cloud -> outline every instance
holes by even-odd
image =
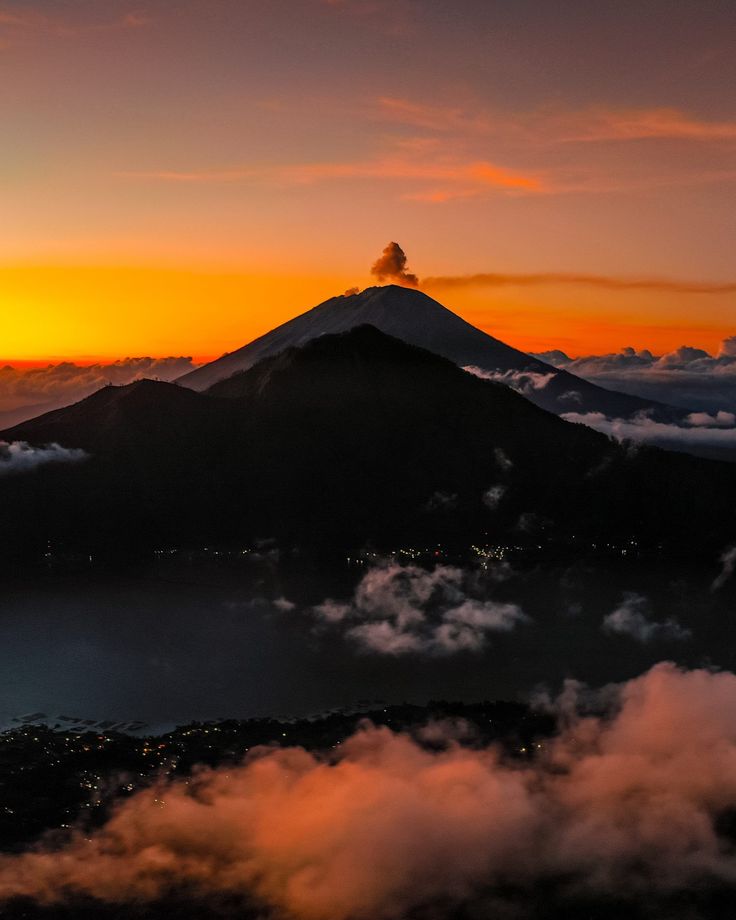
[[[641,290],[668,293],[691,294],[725,294],[736,293],[736,282],[719,282],[678,280],[637,277],[630,278],[600,275],[564,273],[482,273],[454,276],[432,276],[422,279],[421,287],[440,289],[452,289],[473,287],[534,286],[583,286],[618,291],[636,291]]]
[[[707,419],[698,413],[703,412],[715,417],[714,426],[726,427],[729,416],[736,413],[736,337],[728,337],[722,342],[717,355],[712,355],[703,349],[684,346],[659,356],[646,349],[638,350],[628,347],[617,353],[570,358],[559,350],[534,355],[553,365],[604,386],[695,410],[690,424],[697,425],[699,417],[703,419],[702,424],[708,425]]]
[[[696,427],[705,427],[728,428],[736,426],[736,414],[729,412],[719,411],[713,415],[704,412],[694,413],[690,413],[686,418],[687,424]]]
[[[0,367],[0,413],[7,414],[12,411],[16,417],[13,421],[6,421],[8,425],[48,410],[75,402],[89,395],[107,384],[122,385],[147,377],[171,381],[195,368],[191,357],[168,357],[164,358],[136,357],[123,359],[107,364],[94,364],[85,366],[67,362],[23,370],[17,369],[10,365]],[[30,407],[30,414],[25,414],[21,411],[25,406]]]
[[[313,607],[313,611],[319,619],[327,623],[338,623],[344,621],[351,613],[352,609],[350,603],[341,603],[328,598],[321,603]]]
[[[567,142],[580,142],[629,141],[651,139],[661,139],[699,141],[736,141],[736,121],[708,121],[691,116],[677,109],[664,107],[651,109],[632,109],[618,110],[592,109],[570,118],[568,126],[562,129],[560,140]]]
[[[704,425],[686,426],[655,421],[645,415],[639,415],[629,419],[610,418],[599,412],[580,413],[576,412],[566,412],[561,417],[567,421],[587,426],[621,441],[643,442],[666,449],[718,449],[728,451],[736,449],[736,427],[726,428],[720,426],[708,427]]]
[[[578,110],[551,104],[534,110],[509,112],[503,109],[456,102],[457,93],[451,103],[390,96],[377,98],[373,111],[374,120],[415,132],[422,137],[470,154],[491,148],[520,164],[543,164],[544,191],[549,194],[603,194],[708,183],[733,182],[736,176],[733,166],[733,148],[736,141],[736,120],[711,121],[696,114],[673,108],[617,108],[598,106]],[[662,157],[664,144],[678,144],[676,157]]]
[[[0,440],[0,477],[8,475],[17,474],[31,471],[42,465],[62,463],[75,463],[86,459],[88,455],[83,450],[74,448],[65,448],[56,443],[52,443],[41,447],[34,447],[24,441],[17,441],[9,442]]]
[[[733,574],[736,569],[736,546],[732,546],[724,551],[720,559],[722,566],[721,571],[711,585],[711,591],[714,592],[723,587],[723,586]]]
[[[502,471],[506,472],[512,468],[513,468],[513,462],[502,448],[498,447],[494,451],[494,457],[497,464]]]
[[[473,594],[472,580],[463,570],[448,566],[438,566],[431,572],[414,565],[406,566],[391,563],[371,569],[361,580],[351,601],[344,603],[329,599],[312,609],[320,622],[335,625],[340,624],[345,637],[366,651],[393,656],[416,654],[443,656],[465,651],[479,651],[486,646],[490,633],[510,631],[528,619],[518,605],[477,599]]]
[[[541,177],[515,171],[483,159],[441,154],[430,147],[400,143],[395,145],[396,151],[387,156],[377,156],[371,159],[339,162],[298,163],[282,166],[237,165],[229,168],[184,170],[172,169],[117,171],[117,178],[157,181],[184,184],[266,183],[278,186],[306,186],[333,181],[357,180],[389,182],[401,185],[401,197],[408,200],[447,201],[456,198],[477,197],[495,191],[517,194],[546,192]]]
[[[430,497],[426,505],[426,510],[431,512],[438,511],[449,511],[457,507],[458,497],[457,493],[449,493],[441,491],[435,491]]]
[[[730,449],[736,447],[736,428],[708,427],[701,425],[693,427],[657,422],[643,415],[630,419],[610,418],[601,413],[565,413],[561,417],[570,422],[582,424],[613,437],[620,441],[630,440],[644,442],[665,448],[671,447],[694,448],[723,448]]]
[[[380,119],[443,134],[447,133],[486,136],[499,129],[503,123],[488,112],[471,112],[462,106],[429,104],[403,98],[384,96],[377,99],[377,115]]]
[[[718,357],[721,358],[729,358],[731,357],[736,359],[736,335],[727,338],[722,341]]]
[[[273,601],[273,606],[281,612],[288,612],[293,611],[296,607],[295,603],[282,596],[278,598]]]
[[[354,181],[381,183],[395,187],[400,200],[437,204],[499,195],[512,196],[581,194],[604,194],[692,184],[732,182],[736,179],[731,153],[736,122],[710,122],[675,110],[653,109],[629,110],[544,111],[515,114],[454,104],[446,105],[385,96],[338,114],[365,119],[365,130],[376,138],[374,150],[345,159],[273,165],[261,162],[235,162],[224,166],[167,163],[152,169],[124,168],[116,171],[117,178],[183,184],[247,183],[276,188]],[[691,145],[689,155],[665,164],[657,156],[656,171],[634,149],[629,156],[621,152],[622,141],[663,140],[700,140],[699,146]],[[322,4],[345,13],[371,12],[375,23],[386,26],[395,17],[397,3],[365,1]],[[576,283],[599,284],[597,280],[574,280],[577,276],[549,275],[544,282],[524,281],[525,276],[477,275],[472,284]],[[593,139],[599,148],[606,140],[617,145],[616,150],[599,156],[591,150]],[[672,289],[653,279],[639,279],[634,288]],[[437,286],[471,282],[444,278],[430,280]],[[566,147],[576,143],[581,149],[572,159]],[[707,142],[706,156],[696,156]]]
[[[483,494],[482,499],[483,503],[489,510],[493,511],[498,508],[502,499],[506,492],[506,487],[500,483],[492,486]]]
[[[736,141],[736,121],[709,121],[675,108],[636,108],[618,109],[595,107],[579,110],[546,109],[510,115],[501,111],[454,104],[448,106],[397,97],[385,96],[377,99],[377,116],[383,120],[438,133],[480,138],[494,136],[538,145],[579,144],[651,140],[666,140],[708,142]]]
[[[3,47],[25,44],[40,36],[48,36],[61,39],[71,39],[86,35],[143,28],[151,22],[150,17],[138,11],[130,11],[114,18],[95,18],[83,19],[62,15],[45,13],[33,8],[29,2],[24,8],[16,9],[0,8],[0,39]]]
[[[371,275],[375,277],[380,283],[392,283],[415,287],[418,283],[417,275],[406,271],[407,258],[401,246],[395,242],[389,242],[383,251],[381,256],[375,261],[370,270]]]
[[[648,602],[646,598],[636,593],[626,593],[618,607],[604,618],[602,626],[603,630],[607,632],[631,637],[640,643],[648,643],[657,639],[668,639],[683,640],[690,637],[691,631],[683,627],[674,620],[654,621],[647,616]]]
[[[506,385],[511,387],[524,395],[528,395],[533,392],[544,388],[557,375],[553,372],[543,374],[538,372],[509,370],[505,371],[492,371],[472,365],[462,367],[467,372],[477,377]]]
[[[696,890],[701,897],[716,886],[729,893],[736,878],[736,856],[725,818],[736,809],[736,675],[681,669],[664,662],[636,679],[593,695],[571,681],[556,703],[560,730],[525,759],[510,759],[495,748],[463,747],[456,732],[433,725],[430,740],[367,725],[325,757],[297,748],[259,750],[242,763],[163,782],[124,801],[101,829],[74,832],[67,843],[0,857],[0,898],[27,897],[48,905],[83,896],[114,904],[143,904],[177,891],[199,900],[242,897],[273,915],[301,920],[362,920],[445,913],[469,906],[472,915],[527,916],[542,890],[551,915],[577,915],[592,897],[638,916],[638,906],[646,906],[647,916],[695,917],[686,895]]]

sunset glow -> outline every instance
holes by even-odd
[[[735,67],[718,11],[701,18],[659,3],[618,11],[613,31],[605,15],[556,18],[551,8],[527,17],[527,2],[497,8],[468,0],[449,18],[441,7],[414,2],[291,0],[187,4],[186,10],[160,0],[142,4],[5,0],[0,6],[3,220],[0,229],[0,361],[177,354],[210,357],[230,350],[347,287],[368,285],[368,266],[387,238],[400,239],[420,280],[499,274],[507,283],[427,284],[425,290],[485,330],[522,349],[562,348],[574,355],[636,346],[663,352],[685,343],[711,349],[733,332],[732,202],[736,116],[728,87]],[[560,282],[559,275],[611,279],[612,284]],[[674,284],[630,286],[626,279],[658,279]]]
[[[0,920],[732,920],[736,894],[736,290],[736,3],[714,0],[0,0],[0,517],[7,525],[0,553]]]

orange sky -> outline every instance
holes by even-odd
[[[668,279],[706,285],[734,282],[733,260],[736,105],[729,89],[736,76],[726,9],[694,3],[600,6],[593,18],[583,0],[557,8],[527,0],[501,5],[465,0],[447,7],[423,0],[221,0],[217,6],[196,0],[183,7],[162,1],[0,0],[0,171],[0,361],[180,354],[208,357],[230,350],[345,288],[370,284],[367,269],[389,239],[399,240],[419,278],[476,275],[583,275],[604,279]],[[693,293],[674,288],[568,283],[550,278],[496,285],[426,286],[429,293],[489,332],[526,351],[559,347],[573,355],[636,346],[662,352],[686,343],[716,350],[719,340],[734,333],[734,290]]]
[[[40,362],[65,359],[92,361],[134,355],[189,355],[201,360],[221,355],[353,284],[366,285],[373,283],[364,273],[333,275],[250,273],[136,267],[25,266],[1,269],[5,306],[0,321],[1,363]],[[535,351],[557,346],[571,354],[593,353],[628,345],[666,351],[687,342],[716,352],[719,341],[734,330],[722,317],[723,306],[732,295],[653,293],[647,290],[622,293],[583,287],[570,289],[564,285],[510,286],[495,288],[446,289],[429,286],[426,291],[479,327],[521,349]]]

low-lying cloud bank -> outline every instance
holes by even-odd
[[[686,450],[700,448],[725,451],[736,451],[736,426],[727,429],[717,422],[710,427],[701,423],[685,425],[670,424],[656,421],[643,414],[628,419],[610,418],[599,412],[579,413],[575,411],[562,414],[562,418],[569,422],[583,424],[620,441],[638,441],[665,448]]]
[[[143,378],[156,378],[166,381],[171,381],[196,368],[190,357],[171,357],[161,358],[139,357],[122,359],[109,364],[97,364],[83,366],[68,362],[23,370],[9,365],[0,368],[0,424],[6,427],[43,412],[75,402],[89,395],[107,384],[124,385]]]
[[[548,363],[606,387],[717,416],[719,410],[725,413],[736,413],[736,335],[724,339],[716,356],[702,349],[684,346],[664,355],[654,355],[651,351],[626,348],[618,353],[571,358],[559,350],[534,355]]]
[[[328,599],[312,609],[319,624],[342,631],[345,637],[366,651],[393,656],[412,654],[443,655],[483,650],[493,633],[508,632],[528,619],[519,606],[480,598],[473,582],[473,576],[459,568],[441,565],[430,572],[418,566],[392,563],[370,569],[359,583],[351,600],[344,602]]]
[[[524,897],[543,890],[544,905],[560,907],[586,897],[646,906],[648,917],[661,899],[718,885],[731,887],[736,881],[736,848],[725,817],[736,808],[736,674],[686,671],[664,662],[636,679],[605,691],[605,712],[587,716],[580,710],[588,695],[570,683],[556,705],[561,720],[557,736],[542,743],[528,759],[511,760],[495,747],[479,749],[458,744],[457,733],[433,726],[431,750],[415,737],[368,725],[325,757],[298,748],[254,751],[241,765],[202,771],[184,779],[162,783],[125,801],[101,830],[74,833],[65,845],[0,857],[0,899],[22,896],[53,904],[81,895],[117,904],[146,902],[186,890],[193,898],[244,897],[260,912],[305,920],[356,920],[445,914],[457,906],[474,905],[486,916],[523,917]],[[681,913],[666,911],[655,916],[699,916],[680,903]]]
[[[41,447],[34,447],[23,441],[16,441],[12,442],[0,441],[0,476],[10,475],[27,472],[43,465],[58,463],[75,463],[84,460],[88,456],[85,451],[77,448],[65,448],[55,442]]]

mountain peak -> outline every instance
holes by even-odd
[[[453,356],[445,354],[441,346],[451,341],[461,342],[469,337],[478,336],[497,351],[515,355],[519,354],[471,325],[425,293],[417,289],[394,284],[370,286],[360,292],[335,296],[241,348],[182,377],[179,381],[185,386],[201,391],[224,379],[290,347],[298,347],[319,336],[344,332],[357,326],[370,325],[389,335],[455,360]],[[525,355],[525,361],[534,363],[532,359]],[[470,349],[468,353],[469,358],[476,354]]]
[[[358,326],[370,325],[391,336],[439,355],[462,367],[475,366],[493,378],[518,388],[529,400],[556,414],[600,412],[608,416],[626,418],[645,411],[658,420],[671,421],[683,416],[683,412],[640,398],[610,391],[509,346],[471,324],[421,290],[394,284],[367,287],[360,292],[333,297],[237,350],[180,378],[183,385],[197,391],[203,391],[266,358],[324,335],[339,333]]]

